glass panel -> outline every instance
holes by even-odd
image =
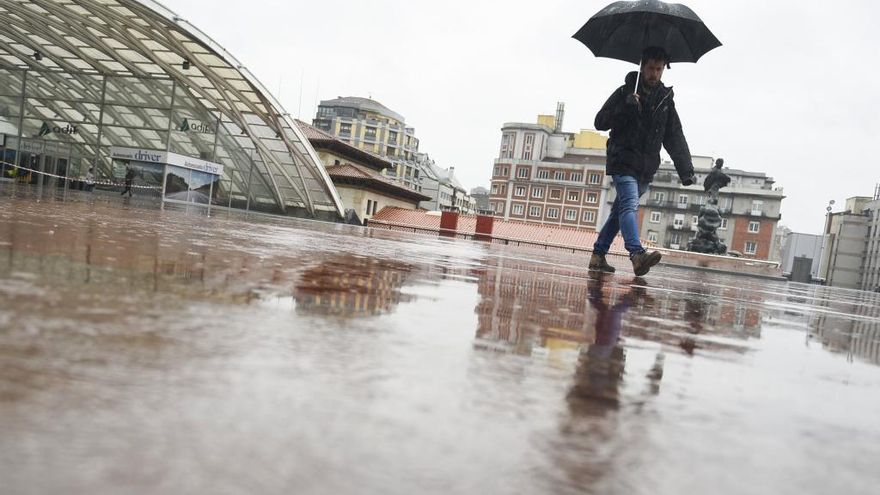
[[[188,197],[188,201],[202,204],[208,204],[210,200],[210,192],[211,184],[218,176],[204,172],[196,171],[191,171],[190,194]]]
[[[191,176],[191,170],[180,167],[168,165],[167,167],[165,191],[165,198],[171,200],[184,201],[188,201]]]

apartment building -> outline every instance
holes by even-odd
[[[829,205],[826,220],[822,252],[822,258],[819,272],[826,285],[880,292],[880,183],[875,187],[874,196],[859,196],[848,198],[843,211],[832,212]]]
[[[606,206],[609,184],[605,174],[605,144],[608,138],[595,131],[583,130],[576,134],[561,131],[565,106],[560,102],[556,115],[539,115],[537,123],[505,123],[502,128],[501,144],[498,157],[494,162],[490,188],[490,208],[498,218],[523,220],[536,223],[567,226],[593,230],[604,221],[608,214]]]
[[[475,203],[454,176],[454,167],[444,168],[439,166],[425,153],[419,151],[419,141],[415,136],[415,128],[406,126],[404,117],[371,98],[354,97],[348,96],[320,102],[313,126],[359,149],[378,155],[392,163],[392,167],[382,172],[388,177],[416,191],[429,196],[430,200],[422,202],[419,208],[433,210],[455,209],[468,214],[475,210]]]
[[[723,172],[732,178],[730,184],[719,192],[718,207],[722,217],[722,224],[717,232],[730,251],[738,252],[745,257],[770,261],[780,253],[776,228],[781,216],[781,203],[785,196],[782,188],[774,187],[774,180],[763,173],[724,168]],[[682,186],[673,164],[667,161],[662,162],[648,193],[642,197],[639,215],[640,234],[643,238],[660,246],[672,249],[687,249],[688,242],[696,236],[699,209],[708,202],[708,194],[702,189],[702,182],[711,170],[715,159],[705,156],[694,156],[693,161],[698,185],[686,187]],[[614,202],[613,190],[608,202]]]

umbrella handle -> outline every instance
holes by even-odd
[[[637,78],[635,82],[633,94],[637,96],[637,91],[639,84],[640,80],[641,70],[643,60],[640,60],[639,67],[637,73]]]

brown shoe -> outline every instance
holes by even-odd
[[[589,267],[590,270],[596,270],[605,272],[609,273],[613,273],[617,270],[607,262],[604,254],[596,253],[594,252],[590,258]]]
[[[636,276],[642,276],[648,273],[650,269],[660,261],[662,256],[660,252],[656,251],[649,252],[647,251],[643,251],[638,253],[631,258],[634,272]]]

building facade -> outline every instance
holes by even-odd
[[[386,159],[343,142],[327,133],[301,121],[296,122],[319,156],[336,188],[345,209],[346,221],[365,224],[368,220],[385,206],[410,209],[417,209],[422,201],[431,200],[427,196],[405,186],[383,175],[383,171],[393,167],[392,163]]]
[[[543,224],[560,225],[593,230],[608,216],[606,208],[609,183],[605,175],[605,137],[595,131],[584,130],[577,134],[562,132],[563,107],[560,103],[556,116],[540,115],[537,123],[506,123],[502,128],[501,148],[492,170],[489,205],[495,216],[508,220],[514,219]]]
[[[809,282],[819,278],[819,272],[821,261],[822,248],[824,237],[821,235],[789,232],[785,237],[782,243],[782,247],[781,266],[784,276],[790,276],[792,280],[804,282]],[[801,277],[794,277],[797,272],[796,265],[802,262],[795,260],[809,260],[806,280],[802,280]]]
[[[406,126],[404,117],[372,99],[359,97],[339,97],[332,100],[324,100],[320,102],[312,125],[357,148],[385,157],[393,163],[393,167],[388,174],[409,187],[419,190],[419,171],[414,162],[419,149],[419,142],[415,135],[415,129]]]
[[[432,198],[420,204],[420,208],[431,210],[444,210],[455,209],[467,213],[474,212],[475,206],[466,189],[454,178],[454,167],[444,168],[437,166],[427,153],[420,152],[414,128],[406,126],[404,117],[372,99],[359,97],[338,97],[337,99],[321,101],[312,124],[317,128],[356,148],[381,156],[394,165],[383,173],[403,185]]]
[[[732,178],[730,184],[720,191],[718,205],[722,218],[722,224],[717,232],[730,251],[736,251],[745,257],[764,260],[771,260],[778,255],[776,228],[781,216],[781,203],[784,198],[783,189],[774,187],[774,180],[762,173],[725,168],[723,172]],[[640,236],[660,247],[685,250],[689,241],[695,237],[700,207],[708,202],[708,194],[699,186],[682,187],[673,163],[664,160],[660,166],[648,193],[641,198],[639,214]],[[693,156],[697,184],[701,184],[710,171],[714,162],[713,157]],[[613,202],[614,194],[609,194],[609,201]]]
[[[880,292],[880,184],[876,188],[872,201],[867,204],[865,209],[868,213],[869,217],[867,245],[866,248],[861,289]]]
[[[880,184],[877,184],[873,197],[865,196],[854,197],[847,199],[844,210],[840,212],[831,212],[830,206],[827,213],[820,270],[820,277],[825,280],[826,285],[880,292]]]
[[[826,285],[846,288],[857,289],[861,287],[862,277],[871,220],[867,208],[868,204],[873,200],[869,197],[854,197],[847,199],[844,211],[827,214],[825,236],[820,269],[820,277],[824,280]]]

